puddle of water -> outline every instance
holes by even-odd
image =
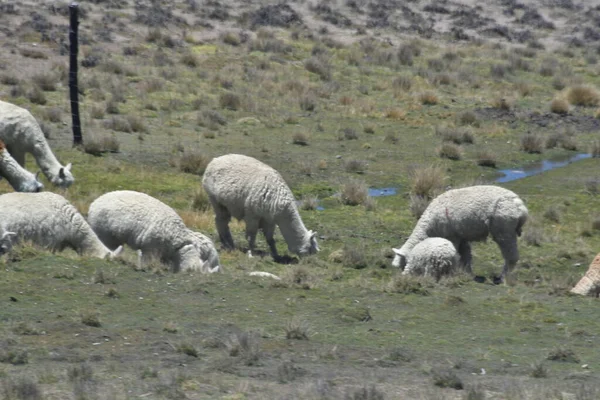
[[[368,191],[369,196],[374,197],[378,197],[389,196],[397,194],[397,188],[391,187],[387,187],[383,188],[369,188]]]
[[[508,182],[539,174],[543,172],[551,170],[568,165],[570,163],[584,159],[591,158],[591,154],[581,153],[576,155],[541,161],[541,162],[532,164],[520,169],[508,169],[500,170],[504,175],[496,179],[496,182],[501,183]]]

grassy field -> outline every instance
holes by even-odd
[[[533,7],[497,2],[485,10],[469,4],[379,1],[263,2],[82,1],[80,84],[84,147],[72,149],[67,82],[67,6],[53,2],[0,4],[4,50],[0,56],[0,99],[28,108],[39,121],[60,161],[73,163],[74,185],[63,193],[45,181],[46,189],[64,194],[85,215],[92,200],[107,191],[127,189],[145,192],[174,207],[189,226],[210,236],[218,246],[213,214],[200,188],[201,174],[212,157],[230,153],[250,154],[279,170],[301,203],[301,215],[307,228],[318,231],[320,253],[285,265],[266,257],[246,258],[243,222],[231,223],[238,250],[220,253],[224,274],[173,274],[156,264],[138,270],[132,250],[115,262],[81,258],[70,252],[53,254],[24,243],[0,260],[0,399],[523,399],[600,399],[600,350],[592,344],[598,340],[597,300],[568,294],[600,249],[600,107],[598,50],[590,23],[597,11],[590,5],[540,6],[543,17],[532,16]],[[435,281],[401,276],[391,266],[391,248],[403,244],[428,200],[448,188],[495,181],[502,169],[517,169],[543,160],[589,153],[596,156],[503,186],[521,195],[532,215],[519,242],[521,260],[508,285],[491,284],[504,262],[494,242],[474,244],[474,271],[485,283],[460,276]],[[463,32],[439,27],[465,14],[482,23]],[[367,188],[395,188],[397,195],[373,198],[366,196]],[[254,270],[276,273],[282,281],[247,276]],[[585,40],[565,29],[567,22],[580,24]],[[526,38],[523,33],[526,16],[535,22]],[[507,31],[492,23],[492,10]],[[285,254],[286,245],[278,234],[278,249]],[[13,191],[2,179],[0,193]],[[258,248],[267,251],[264,238],[258,237]],[[34,159],[28,158],[27,169],[36,171]],[[431,29],[419,29],[436,20]]]

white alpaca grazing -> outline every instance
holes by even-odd
[[[432,277],[438,280],[443,276],[449,276],[456,272],[459,261],[459,256],[453,244],[449,240],[442,238],[435,237],[425,239],[415,246],[408,255],[406,266],[402,274],[406,275],[410,274],[428,277]]]
[[[460,254],[461,261],[467,272],[471,273],[471,248],[469,242],[485,240],[489,234],[500,248],[505,261],[501,276],[502,280],[512,269],[516,264],[519,258],[517,243],[517,236],[521,236],[522,228],[528,218],[528,210],[518,195],[511,191],[497,186],[482,185],[450,190],[436,197],[429,205],[417,223],[411,235],[400,249],[394,249],[396,255],[391,265],[403,268],[406,264],[406,260],[411,251],[417,244],[430,237],[441,237],[451,241]]]
[[[35,119],[28,110],[6,102],[0,101],[0,140],[3,140],[8,151],[12,156],[21,166],[25,166],[25,153],[31,153],[34,157],[36,162],[46,177],[55,185],[61,187],[68,187],[74,182],[74,178],[70,171],[71,167],[70,163],[65,166],[59,163],[49,146],[39,125]]]
[[[6,178],[10,185],[18,192],[40,192],[43,188],[43,184],[37,180],[37,176],[26,170],[20,165],[16,161],[7,150],[4,143],[0,139],[0,178],[2,177]]]
[[[88,221],[102,242],[110,248],[125,244],[138,251],[140,262],[146,263],[153,256],[158,257],[162,263],[170,265],[174,272],[183,271],[196,271],[212,273],[220,271],[219,258],[213,243],[206,236],[188,229],[179,215],[170,207],[158,200],[146,194],[133,191],[113,191],[99,197],[90,205],[88,213]]]
[[[208,164],[202,182],[216,215],[216,225],[222,244],[229,249],[234,249],[234,243],[229,228],[229,222],[232,216],[239,220],[244,220],[246,225],[246,234],[251,254],[254,249],[256,236],[259,229],[263,231],[273,257],[278,258],[274,237],[275,226],[279,226],[281,232],[288,246],[288,250],[301,256],[315,253],[319,250],[315,233],[306,229],[299,214],[294,196],[282,177],[275,169],[253,158],[244,155],[230,154],[215,158]]]
[[[120,254],[122,247],[112,252],[106,247],[102,243],[76,208],[63,197],[57,194],[49,192],[31,193],[19,193],[15,192],[0,195],[0,220],[7,231],[14,232],[19,240],[30,241],[39,246],[55,251],[61,251],[67,248],[73,248],[78,254],[102,258],[113,258]]]

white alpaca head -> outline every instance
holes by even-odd
[[[5,254],[11,251],[12,247],[12,241],[14,236],[15,238],[16,234],[17,233],[6,231],[5,230],[0,238],[0,255]]]
[[[30,173],[31,177],[25,181],[19,183],[15,190],[19,192],[41,192],[45,186],[38,180],[39,172],[34,175]]]
[[[307,255],[316,254],[320,250],[318,246],[317,239],[316,237],[317,233],[309,230],[304,242],[300,247],[297,252],[298,255],[303,256]],[[288,249],[293,252],[289,247]]]
[[[403,269],[406,265],[406,256],[402,253],[400,249],[392,248],[393,252],[395,253],[394,258],[392,262],[392,266],[398,268]]]
[[[57,175],[52,179],[52,183],[57,186],[64,188],[66,188],[72,185],[74,181],[74,178],[70,170],[73,164],[69,163],[65,166],[60,168]]]

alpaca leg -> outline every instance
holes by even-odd
[[[274,237],[275,225],[267,223],[263,220],[261,223],[261,228],[265,237],[273,258],[275,259],[279,258]]]
[[[466,273],[472,274],[472,257],[471,246],[468,241],[461,241],[457,249],[460,256],[460,260],[462,264],[464,269]]]
[[[517,263],[519,259],[519,253],[517,245],[517,238],[515,234],[510,236],[496,237],[494,240],[500,248],[505,262],[503,268],[501,278],[503,282],[507,276],[513,269]]]
[[[250,254],[252,254],[255,248],[256,236],[258,232],[259,226],[259,220],[255,218],[248,218],[248,216],[245,220],[246,228],[246,238],[248,242]]]
[[[225,248],[230,250],[234,249],[234,243],[229,227],[229,223],[231,219],[231,215],[227,209],[218,205],[212,205],[215,212],[215,222],[219,237],[222,244]]]

